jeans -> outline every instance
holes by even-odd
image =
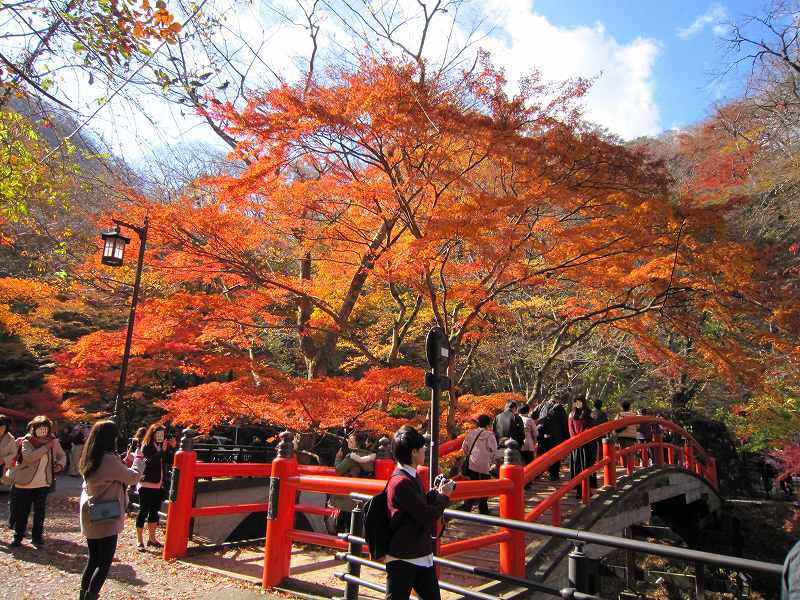
[[[144,526],[145,522],[152,523],[158,523],[159,519],[159,512],[162,502],[163,494],[161,489],[143,488],[139,488],[139,510],[136,521],[136,527],[141,530]]]
[[[108,575],[116,549],[118,539],[117,535],[107,537],[87,540],[89,552],[88,560],[82,575],[81,584],[81,589],[83,593],[87,592],[93,596],[98,595]]]
[[[47,496],[49,492],[49,487],[26,489],[14,486],[11,501],[13,505],[14,531],[14,539],[19,540],[24,539],[30,513],[33,507],[32,541],[41,541],[43,535]]]
[[[408,600],[413,589],[420,600],[440,600],[440,591],[435,567],[420,567],[402,560],[395,560],[387,563],[386,591],[385,600]]]

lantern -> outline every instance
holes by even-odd
[[[102,232],[101,236],[104,242],[103,254],[101,263],[111,266],[121,266],[123,263],[123,259],[125,247],[130,241],[130,239],[121,235],[119,225],[115,229],[107,232]]]

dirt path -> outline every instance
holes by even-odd
[[[29,533],[21,548],[10,548],[12,533],[7,528],[8,512],[7,493],[0,493],[0,567],[4,597],[18,600],[61,599],[78,598],[80,579],[87,555],[85,540],[80,533],[77,515],[80,478],[59,477],[57,491],[50,495],[45,526],[45,547],[38,551],[30,544]],[[235,599],[276,598],[281,596],[263,594],[258,586],[239,581],[174,562],[165,562],[154,551],[143,554],[135,550],[135,522],[129,517],[119,541],[114,563],[101,595],[104,600],[140,600],[226,598]]]

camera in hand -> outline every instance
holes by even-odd
[[[457,483],[452,480],[448,478],[444,475],[440,473],[435,477],[434,482],[434,487],[437,488],[442,484],[453,482],[453,489],[455,489]]]

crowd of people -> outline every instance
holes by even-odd
[[[98,421],[92,426],[81,422],[73,428],[66,428],[56,435],[51,420],[45,416],[37,416],[28,423],[26,433],[18,438],[11,434],[11,420],[0,414],[0,469],[3,484],[10,486],[8,527],[14,532],[10,547],[20,547],[25,539],[32,510],[31,544],[38,550],[47,544],[44,535],[48,494],[55,489],[57,474],[63,473],[84,479],[80,500],[79,518],[81,533],[87,538],[88,558],[81,580],[80,600],[97,599],[108,574],[124,524],[130,489],[134,487],[138,495],[139,507],[136,522],[136,535],[138,551],[145,552],[146,546],[158,548],[162,546],[156,537],[160,509],[164,496],[175,446],[174,440],[167,440],[165,427],[159,423],[140,428],[124,452],[118,452],[120,432],[116,424],[109,420]],[[144,539],[145,522],[148,534],[146,545]]]
[[[83,478],[79,509],[80,530],[87,540],[88,558],[81,579],[80,600],[96,600],[107,577],[124,524],[129,489],[135,487],[139,497],[136,531],[137,549],[142,552],[163,546],[157,539],[159,512],[168,480],[175,442],[167,438],[167,429],[159,422],[138,430],[123,453],[118,452],[119,430],[113,420],[101,420],[90,427],[84,422],[56,437],[51,420],[41,415],[29,421],[26,434],[16,438],[10,432],[10,421],[0,414],[0,464],[5,485],[11,484],[9,526],[13,532],[12,548],[22,545],[33,510],[31,541],[37,549],[45,545],[44,532],[47,494],[54,489],[57,473],[67,472]],[[408,599],[412,590],[423,600],[437,600],[441,596],[433,558],[437,527],[457,483],[443,476],[428,493],[416,470],[425,463],[427,439],[413,427],[404,426],[395,433],[392,447],[397,465],[386,486],[388,528],[391,533],[386,553],[387,600]],[[534,407],[511,401],[493,419],[487,415],[477,416],[474,427],[464,437],[462,474],[470,480],[484,480],[495,476],[507,439],[516,440],[525,465],[570,437],[609,420],[599,401],[590,406],[585,397],[563,395],[550,398]],[[364,432],[349,432],[334,460],[337,475],[356,477],[373,477],[377,455]],[[571,451],[569,476],[573,477],[599,459],[597,440]],[[622,427],[614,432],[623,448],[652,437],[652,425]],[[319,465],[319,457],[311,451],[307,435],[294,438],[299,462]],[[353,506],[349,498],[333,499],[341,514],[337,529],[346,530]],[[460,508],[470,511],[477,505],[480,513],[489,514],[488,498],[467,500]],[[629,401],[619,405],[617,417],[634,416]],[[560,462],[548,471],[553,482],[560,478]]]

